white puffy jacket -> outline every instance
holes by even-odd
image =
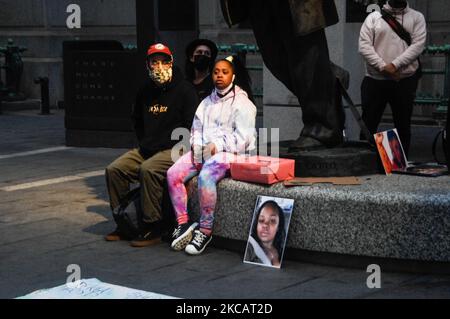
[[[373,78],[381,80],[385,80],[390,78],[384,76],[381,72],[385,66],[391,63],[394,64],[400,73],[400,78],[406,78],[412,76],[417,70],[419,65],[417,60],[423,51],[425,46],[427,33],[425,19],[422,13],[412,9],[408,6],[404,9],[400,9],[392,8],[388,3],[382,8],[395,17],[399,23],[403,25],[404,29],[410,33],[412,40],[412,45],[408,47],[405,41],[400,38],[392,29],[382,17],[381,12],[372,12],[366,19],[361,29],[359,43],[359,51],[366,61],[366,75]]]
[[[206,98],[200,104],[196,112],[191,130],[191,137],[190,141],[191,145],[205,145],[209,143],[214,143],[219,152],[240,153],[248,152],[255,149],[256,145],[256,131],[255,126],[257,110],[254,104],[250,101],[246,92],[236,85],[234,90],[221,99],[215,90]]]

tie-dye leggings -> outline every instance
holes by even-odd
[[[214,214],[217,198],[217,191],[216,189],[217,183],[229,174],[231,160],[234,156],[229,153],[218,153],[209,159],[203,164],[193,164],[191,160],[191,151],[181,157],[167,172],[167,176],[168,188],[171,199],[176,215],[177,221],[179,225],[188,222],[189,218],[187,210],[187,204],[188,200],[186,187],[185,185],[189,180],[198,175],[198,181],[199,201],[201,213],[200,222],[200,228],[202,232],[210,235],[213,228]]]

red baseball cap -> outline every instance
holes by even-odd
[[[148,48],[147,55],[148,56],[150,56],[156,54],[163,54],[169,56],[171,60],[173,60],[173,56],[169,48],[165,45],[160,43],[157,43],[152,45]]]

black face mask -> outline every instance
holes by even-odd
[[[407,5],[407,1],[403,0],[389,0],[389,5],[394,8],[405,8]]]
[[[201,72],[206,71],[209,67],[211,63],[211,58],[207,56],[203,55],[198,55],[194,56],[194,68]]]

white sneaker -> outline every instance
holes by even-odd
[[[198,229],[194,231],[194,237],[191,241],[186,247],[185,252],[191,255],[198,255],[202,253],[211,240],[212,236],[205,235]]]

